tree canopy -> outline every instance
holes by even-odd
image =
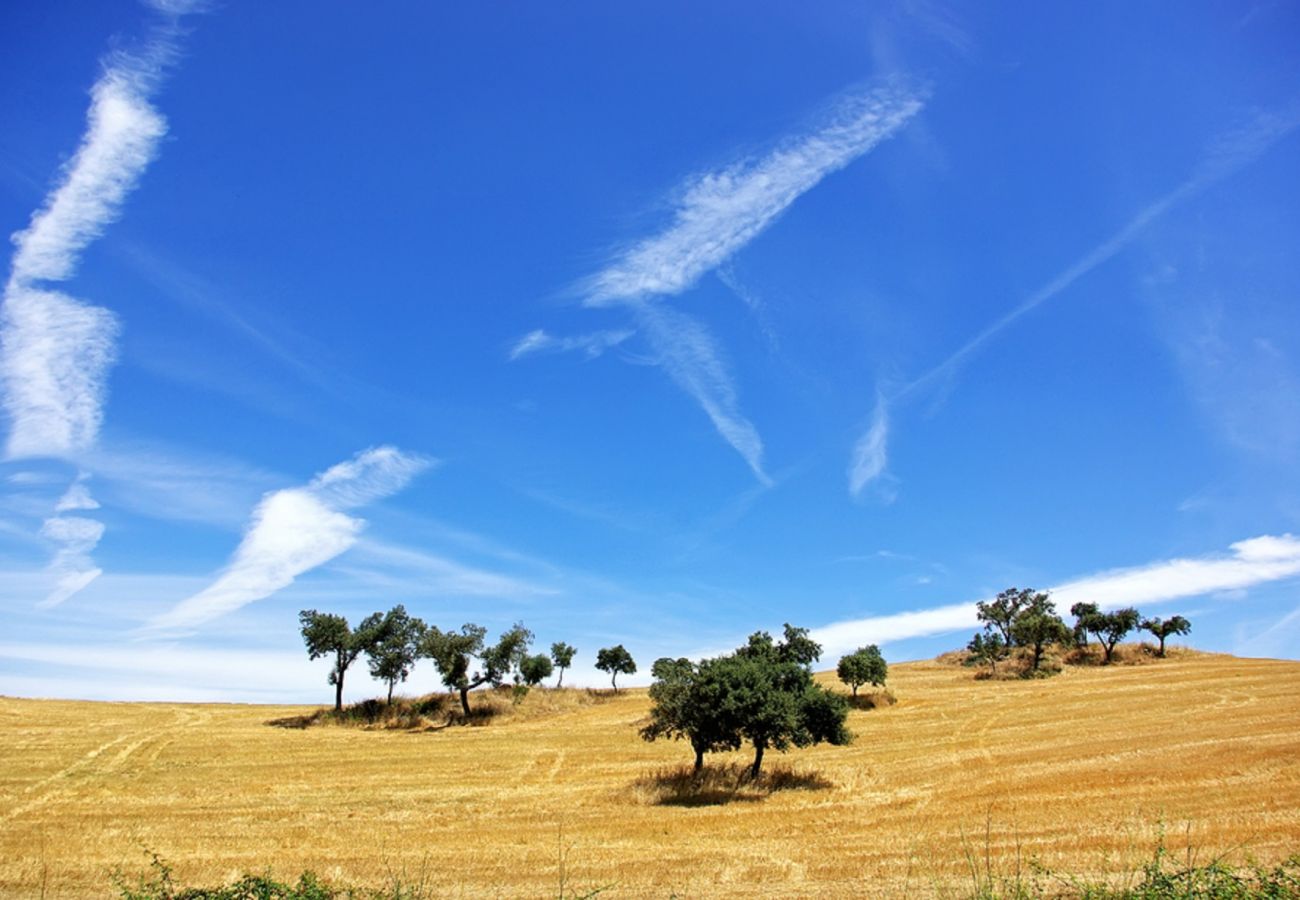
[[[1032,652],[1032,671],[1038,672],[1044,650],[1049,644],[1069,641],[1073,634],[1055,611],[1055,605],[1046,593],[1038,593],[1031,596],[1028,603],[1017,613],[1011,628],[1012,637],[1018,645],[1030,648]]]
[[[873,644],[859,649],[841,658],[837,666],[837,674],[841,681],[850,686],[855,697],[860,686],[866,684],[881,686],[885,684],[887,673],[887,665],[880,652],[878,646]]]
[[[520,623],[503,633],[496,644],[485,648],[486,628],[470,623],[463,626],[460,632],[444,632],[436,627],[429,628],[420,644],[421,654],[432,660],[446,686],[459,692],[463,712],[468,717],[471,713],[468,698],[469,691],[484,684],[499,686],[512,671],[516,670],[526,654],[534,635]],[[481,669],[470,673],[473,659],[478,659]]]
[[[1159,639],[1159,656],[1163,658],[1166,654],[1165,644],[1167,637],[1174,635],[1187,635],[1191,629],[1191,622],[1180,615],[1175,615],[1167,619],[1156,617],[1143,619],[1138,626],[1141,630],[1147,631]]]
[[[977,602],[977,618],[990,630],[996,629],[1001,636],[1005,645],[1009,647],[1015,644],[1012,626],[1022,610],[1030,606],[1036,597],[1047,597],[1030,589],[1018,589],[1013,587],[1000,592],[994,600]]]
[[[387,700],[391,705],[394,686],[399,681],[405,682],[420,655],[420,643],[427,628],[423,621],[408,614],[400,603],[385,614],[375,631],[374,639],[365,649],[369,662],[369,670],[372,677],[387,683]]]
[[[553,664],[551,659],[542,653],[523,657],[519,666],[519,673],[522,683],[530,687],[536,686],[553,673]]]
[[[556,642],[551,645],[551,660],[559,672],[556,688],[561,687],[564,672],[572,663],[573,658],[576,653],[576,648],[564,642]]]
[[[1139,614],[1137,610],[1131,607],[1108,612],[1100,612],[1094,604],[1077,604],[1072,610],[1083,607],[1078,615],[1078,627],[1096,636],[1104,651],[1104,662],[1108,665],[1112,660],[1114,648],[1121,640],[1138,626]]]
[[[637,670],[637,666],[631,655],[621,643],[611,648],[602,648],[597,652],[596,668],[611,674],[611,682],[615,692],[619,691],[616,682],[618,674],[634,674]]]

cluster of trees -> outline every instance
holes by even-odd
[[[536,686],[558,670],[557,688],[562,685],[563,672],[572,665],[577,649],[565,642],[552,643],[549,655],[528,653],[535,636],[520,622],[504,632],[494,644],[486,644],[487,630],[470,622],[457,631],[444,631],[408,614],[401,604],[384,613],[374,612],[352,629],[344,616],[307,609],[299,612],[301,631],[310,659],[328,658],[333,662],[327,681],[336,688],[334,709],[341,710],[345,673],[361,655],[367,656],[371,676],[387,684],[389,704],[396,684],[406,681],[418,659],[431,659],[445,687],[458,693],[465,716],[470,715],[469,692],[482,685],[500,686],[509,678],[522,687]],[[614,675],[636,672],[636,664],[622,644],[599,650],[596,666]]]
[[[842,746],[853,739],[846,725],[848,699],[814,683],[811,666],[821,655],[821,646],[809,638],[807,630],[786,625],[782,641],[775,641],[768,632],[755,632],[746,644],[730,654],[697,662],[686,659],[660,658],[651,668],[655,680],[649,691],[652,706],[650,721],[640,732],[647,741],[667,738],[687,740],[695,754],[695,771],[702,769],[705,753],[739,749],[746,740],[755,749],[751,777],[759,776],[766,749],[783,752],[793,746],[801,747],[823,742]]]
[[[1047,592],[1026,589],[1008,588],[991,601],[977,603],[977,618],[984,623],[984,630],[976,634],[968,646],[973,661],[989,665],[995,672],[998,661],[1009,657],[1012,647],[1024,647],[1031,651],[1031,671],[1038,671],[1045,650],[1049,645],[1071,643],[1080,648],[1088,647],[1090,635],[1096,639],[1103,652],[1105,665],[1111,663],[1116,645],[1136,629],[1148,631],[1159,640],[1159,656],[1165,657],[1165,640],[1172,635],[1184,635],[1190,632],[1190,622],[1182,616],[1142,618],[1135,608],[1130,607],[1104,612],[1094,603],[1076,602],[1069,611],[1075,618],[1075,626],[1071,629],[1058,614]]]

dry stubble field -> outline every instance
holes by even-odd
[[[441,896],[556,896],[563,867],[568,891],[612,885],[601,897],[745,894],[784,896],[921,895],[970,889],[969,859],[1007,875],[1034,858],[1050,868],[1090,876],[1129,869],[1148,859],[1161,826],[1179,854],[1190,844],[1203,862],[1223,851],[1273,862],[1300,850],[1300,663],[1187,654],[1147,666],[1075,669],[1042,681],[973,681],[969,670],[932,662],[891,667],[896,707],[851,713],[856,744],[769,755],[772,765],[811,776],[812,786],[700,805],[666,805],[645,778],[690,759],[682,744],[646,744],[635,733],[648,705],[643,691],[490,726],[412,733],[325,726],[296,731],[270,726],[267,720],[304,713],[301,707],[96,703],[0,699],[0,895],[19,897],[103,896],[111,891],[107,871],[143,872],[146,847],[169,861],[183,884],[213,884],[250,870],[294,878],[303,869],[353,884],[381,886],[393,873],[427,877]]]

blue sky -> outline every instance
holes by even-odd
[[[1052,589],[1061,607],[1081,599],[1192,618],[1194,647],[1250,655],[1300,658],[1300,55],[1300,7],[1283,2],[1091,6],[1085,15],[1048,4],[864,3],[491,5],[96,3],[22,0],[0,9],[0,226],[11,235],[0,337],[5,459],[0,463],[0,693],[29,696],[326,701],[325,664],[306,660],[295,618],[304,607],[360,616],[399,603],[438,626],[528,624],[543,647],[562,639],[579,647],[576,681],[596,683],[595,649],[624,642],[646,670],[656,656],[718,652],[787,621],[815,629],[828,658],[874,641],[895,661],[962,646],[973,630],[973,603],[1011,585]],[[425,663],[407,690],[432,690],[437,678]],[[378,690],[357,668],[348,697]]]

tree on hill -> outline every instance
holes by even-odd
[[[302,635],[311,660],[331,655],[335,658],[327,681],[336,687],[335,710],[341,712],[344,680],[345,673],[358,656],[375,643],[383,617],[378,611],[366,617],[353,631],[349,626],[346,618],[339,615],[319,612],[315,610],[302,610],[299,616]]]
[[[1047,595],[1037,593],[1032,589],[1018,589],[1013,587],[1000,592],[994,600],[977,602],[977,617],[990,630],[996,629],[1001,636],[1005,645],[1009,648],[1015,644],[1012,626],[1022,610],[1030,606],[1035,599]]]
[[[391,704],[394,687],[397,682],[406,680],[419,656],[419,645],[427,628],[423,621],[408,614],[400,603],[387,613],[377,627],[374,640],[365,650],[368,657],[370,674],[376,679],[387,683],[387,702]]]
[[[556,642],[551,645],[551,660],[559,672],[556,688],[561,687],[564,671],[571,666],[573,658],[576,653],[576,648],[563,642]]]
[[[1085,623],[1091,622],[1095,616],[1101,615],[1098,604],[1080,601],[1072,605],[1069,613],[1076,618],[1076,623],[1073,630],[1076,643],[1079,647],[1086,648],[1088,644],[1088,630]]]
[[[717,693],[719,681],[707,677],[709,660],[699,666],[687,659],[660,658],[651,668],[655,680],[648,691],[652,704],[650,723],[641,729],[641,736],[648,741],[664,738],[688,740],[695,754],[694,771],[702,770],[705,753],[740,748],[741,740],[738,728],[725,714],[725,704]]]
[[[634,674],[637,670],[637,666],[631,655],[621,643],[611,648],[603,648],[597,651],[596,668],[611,674],[611,682],[615,692],[618,692],[616,681],[618,674]]]
[[[1159,651],[1158,655],[1162,658],[1166,656],[1165,647],[1166,638],[1172,635],[1187,635],[1191,629],[1190,621],[1178,614],[1168,619],[1162,619],[1158,617],[1147,618],[1142,620],[1138,627],[1151,633],[1159,639]]]
[[[1092,613],[1080,618],[1080,625],[1097,638],[1104,651],[1104,664],[1111,663],[1114,648],[1124,637],[1137,628],[1140,616],[1136,609],[1130,607],[1106,613],[1100,612]]]
[[[1028,605],[1019,610],[1012,625],[1011,634],[1016,643],[1032,650],[1032,671],[1038,671],[1044,649],[1052,643],[1063,643],[1071,640],[1072,633],[1055,611],[1055,606],[1046,593],[1039,593],[1032,596]]]
[[[869,683],[874,686],[884,686],[887,675],[887,665],[880,652],[878,646],[873,644],[859,649],[841,658],[837,667],[837,674],[840,680],[851,687],[853,696],[856,697],[859,686]]]
[[[428,629],[420,645],[421,655],[430,658],[439,672],[445,686],[459,693],[463,714],[468,717],[471,713],[468,698],[469,691],[484,684],[499,686],[511,671],[517,669],[526,654],[534,634],[519,623],[504,633],[495,645],[485,647],[486,628],[471,623],[463,626],[460,632],[444,632],[435,627]],[[472,659],[478,659],[482,670],[470,673]]]
[[[991,674],[996,674],[996,664],[1007,657],[1008,649],[1000,634],[996,632],[982,632],[975,634],[967,648],[971,655],[970,659],[973,664],[988,664]]]
[[[539,685],[542,681],[553,673],[553,664],[551,659],[542,653],[537,655],[525,656],[521,661],[519,667],[519,674],[523,684],[532,687]]]

